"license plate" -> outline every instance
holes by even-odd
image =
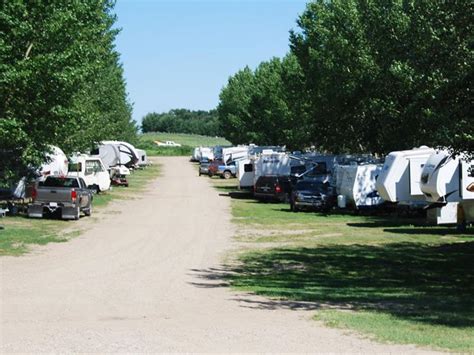
[[[56,207],[59,205],[55,202],[50,202],[49,205],[51,207]]]

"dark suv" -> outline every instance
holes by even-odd
[[[289,200],[290,186],[290,181],[288,176],[260,176],[257,180],[254,189],[254,195],[256,199],[260,200],[275,201],[286,202]]]
[[[300,210],[314,210],[327,211],[335,205],[334,197],[332,190],[328,183],[324,183],[320,181],[310,180],[300,180],[293,186],[290,198],[290,207],[292,211],[297,212]]]

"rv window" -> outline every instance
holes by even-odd
[[[68,170],[70,172],[81,172],[82,170],[82,164],[80,163],[69,163]]]
[[[244,172],[252,172],[253,170],[253,164],[244,164]]]
[[[90,175],[94,173],[101,172],[103,171],[102,167],[99,161],[95,160],[88,160],[90,161],[86,161],[85,170],[85,175]]]

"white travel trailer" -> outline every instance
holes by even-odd
[[[422,145],[421,147],[403,151],[395,151],[388,154],[385,160],[382,170],[377,179],[376,184],[376,188],[380,196],[386,201],[409,205],[418,205],[422,206],[426,204],[425,198],[420,188],[421,171],[429,157],[435,150]]]
[[[118,165],[123,165],[130,169],[130,168],[134,168],[139,161],[139,155],[134,146],[126,142],[120,141],[102,141],[101,144],[104,145],[113,145],[117,147],[120,153],[120,164]]]
[[[208,159],[209,161],[214,160],[215,156],[213,149],[214,148],[206,147],[200,147],[199,160],[204,159]]]
[[[339,196],[343,196],[343,200],[348,204],[358,209],[377,206],[384,202],[376,190],[376,181],[378,176],[382,170],[382,164],[364,164],[362,165],[340,165],[335,167],[336,185],[336,193],[338,194],[338,202],[341,198]]]
[[[199,162],[201,160],[201,156],[200,147],[195,147],[193,150],[192,156],[191,157],[191,161],[195,162]]]
[[[239,189],[250,189],[253,187],[255,174],[254,165],[255,157],[251,157],[253,158],[242,159],[236,162],[236,175],[239,181]]]
[[[115,144],[100,144],[92,153],[101,159],[104,165],[109,172],[110,178],[114,184],[128,186],[128,183],[125,176],[130,175],[130,169],[123,163],[131,163],[131,156],[120,152],[120,147]]]
[[[250,150],[254,147],[254,145],[246,146],[243,145],[241,146],[222,148],[222,159],[225,163],[229,163],[229,162],[238,160],[248,158],[250,154]]]
[[[83,178],[88,187],[98,192],[109,190],[111,182],[110,175],[102,161],[98,156],[91,156],[84,154],[80,154],[71,157],[69,165],[69,176],[77,176]]]
[[[148,160],[146,151],[141,149],[136,149],[136,150],[139,155],[139,159],[138,166],[141,167],[145,167],[151,164],[149,162]]]
[[[421,178],[420,187],[425,196],[427,201],[434,205],[428,211],[428,220],[433,223],[440,224],[453,224],[458,223],[458,212],[459,208],[465,206],[469,216],[469,200],[474,200],[474,192],[469,191],[468,186],[474,182],[474,178],[471,170],[474,165],[474,160],[470,161],[463,155],[453,156],[447,151],[443,150],[434,153],[429,157],[423,169]]]
[[[61,175],[65,176],[68,172],[68,164],[69,162],[64,152],[58,147],[54,146],[50,146],[51,151],[46,155],[46,163],[42,164],[39,170],[40,175],[40,180],[44,180],[48,175]]]

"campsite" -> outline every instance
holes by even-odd
[[[472,96],[474,7],[470,2],[327,0],[298,0],[225,2],[205,1],[118,1],[58,2],[15,0],[0,8],[0,264],[0,353],[474,353],[474,162]]]

